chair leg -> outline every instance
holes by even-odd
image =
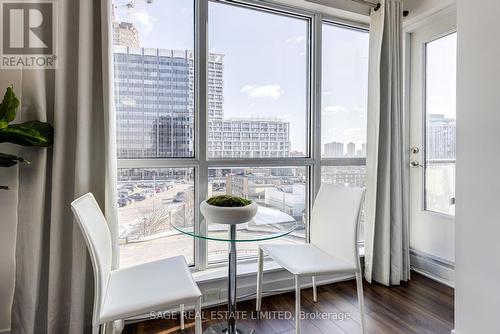
[[[317,294],[316,277],[314,276],[312,276],[312,280],[313,294],[313,302],[317,303]]]
[[[100,334],[100,326],[98,325],[94,325],[92,328],[92,334]]]
[[[263,250],[259,248],[258,257],[258,261],[257,282],[256,303],[256,310],[258,313],[261,309],[262,295],[262,290],[263,270],[263,256],[264,258]]]
[[[361,273],[357,271],[356,276],[357,290],[359,307],[360,313],[361,322],[362,332],[364,334],[366,333],[366,329],[365,316],[364,306],[363,285],[363,278]]]
[[[202,298],[200,295],[200,297],[196,303],[195,308],[195,334],[202,334],[202,319],[201,306]]]
[[[184,309],[184,304],[180,304],[179,319],[180,317],[180,329],[183,330],[185,329],[185,325],[184,314],[185,314]]]
[[[295,321],[296,329],[295,334],[300,334],[301,330],[300,322],[301,302],[301,297],[300,292],[301,294],[300,283],[300,278],[297,274],[295,277],[295,293],[296,297],[295,314]]]

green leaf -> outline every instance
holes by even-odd
[[[47,147],[53,145],[53,128],[50,124],[38,121],[30,121],[20,124],[12,124],[2,129],[0,127],[0,143],[4,142],[8,142],[24,146],[28,146]]]
[[[29,164],[29,161],[28,161],[21,157],[16,156],[16,155],[0,153],[0,167],[10,167],[15,165],[20,162],[21,163],[25,163]]]
[[[7,127],[8,123],[12,122],[15,118],[17,109],[20,103],[15,94],[11,85],[7,89],[2,101],[0,105],[0,129]]]

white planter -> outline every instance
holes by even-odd
[[[222,207],[214,206],[209,204],[205,201],[203,201],[200,206],[200,210],[203,215],[208,222],[223,224],[239,224],[248,222],[256,215],[258,206],[253,202],[248,205],[240,207]]]

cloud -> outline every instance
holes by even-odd
[[[292,37],[285,40],[285,44],[297,44],[301,43],[305,41],[305,37],[303,36],[294,36],[296,37]]]
[[[134,22],[138,24],[139,28],[139,30],[142,34],[147,35],[152,31],[154,24],[157,20],[157,18],[148,14],[147,12],[141,11],[137,11],[133,13],[133,18]]]
[[[324,107],[323,112],[326,113],[332,114],[339,113],[349,113],[350,111],[350,110],[342,106],[336,105],[332,105]]]
[[[363,114],[366,112],[366,108],[358,107],[360,106],[355,106],[351,108],[347,108],[343,106],[337,105],[330,105],[323,108],[323,113],[331,115],[341,113],[359,113]]]
[[[241,88],[241,93],[246,93],[249,97],[256,98],[265,98],[269,97],[276,100],[280,98],[283,93],[283,91],[279,85],[274,84],[272,85],[260,85],[262,86],[254,85],[246,85]]]

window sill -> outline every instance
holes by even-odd
[[[192,273],[194,280],[199,284],[211,283],[227,279],[227,261],[210,265],[207,269],[198,271],[195,268]],[[238,271],[237,278],[243,278],[256,275],[257,271],[257,258],[252,258],[238,261]],[[271,273],[276,272],[287,271],[269,257],[265,257],[264,262],[264,273]],[[365,252],[364,241],[359,241],[359,254],[361,258],[364,258]]]

